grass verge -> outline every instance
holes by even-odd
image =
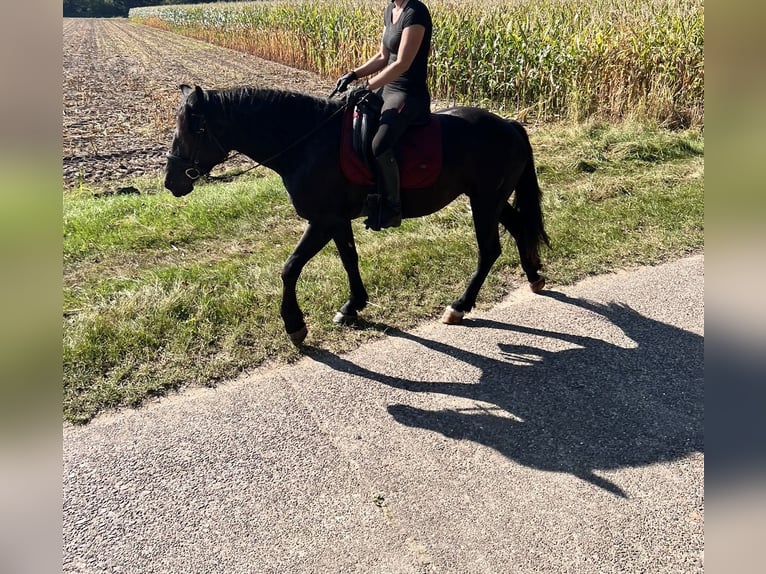
[[[64,197],[64,419],[82,424],[104,409],[140,405],[147,398],[189,385],[211,385],[268,362],[287,363],[301,356],[284,335],[279,314],[280,268],[303,232],[304,222],[295,215],[278,176],[247,175],[232,183],[200,185],[191,195],[176,200],[154,178],[131,182],[141,194],[105,196],[100,189],[66,190]],[[564,285],[589,275],[642,264],[654,264],[702,249],[704,242],[704,138],[699,131],[668,132],[638,124],[610,125],[592,122],[576,126],[548,126],[530,130],[544,197],[544,213],[553,248],[542,252],[549,286]],[[475,267],[476,249],[467,201],[460,199],[435,215],[406,222],[398,229],[373,234],[354,222],[362,274],[372,301],[364,313],[365,323],[356,328],[339,327],[330,322],[334,312],[347,298],[347,280],[332,243],[307,265],[299,283],[299,297],[310,332],[307,343],[343,353],[381,335],[385,325],[404,329],[434,317],[461,292]],[[512,239],[504,233],[504,251],[480,295],[479,308],[488,307],[525,283]]]

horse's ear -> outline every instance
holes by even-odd
[[[195,92],[199,101],[201,102],[204,101],[204,95],[203,91],[201,87],[197,85],[195,85]]]
[[[189,85],[183,84],[179,86],[179,87],[182,93],[185,97],[189,97],[188,96],[193,90]]]

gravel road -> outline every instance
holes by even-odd
[[[537,295],[521,289],[490,311],[470,315],[464,326],[429,324],[410,332],[392,332],[384,339],[340,357],[315,348],[294,366],[256,372],[213,389],[190,390],[139,409],[103,415],[84,427],[64,426],[63,467],[64,497],[63,572],[180,573],[512,573],[703,572],[704,490],[703,418],[704,256],[699,255],[663,265],[589,279],[570,287]]]

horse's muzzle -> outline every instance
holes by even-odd
[[[193,189],[193,181],[192,181],[185,177],[181,178],[175,178],[170,176],[170,174],[166,174],[164,182],[164,187],[170,191],[176,197],[181,197],[190,193]]]

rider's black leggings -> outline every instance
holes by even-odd
[[[408,128],[412,125],[422,125],[428,123],[430,111],[430,102],[401,92],[388,93],[384,91],[383,95],[384,103],[382,108],[379,126],[372,142],[372,151],[374,156],[378,157],[390,151],[395,151],[396,145]]]

